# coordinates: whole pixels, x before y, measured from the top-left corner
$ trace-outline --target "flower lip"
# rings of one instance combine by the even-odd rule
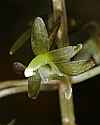
[[[34,73],[33,74],[33,69],[31,68],[26,68],[24,72],[25,77],[29,77],[33,75]]]

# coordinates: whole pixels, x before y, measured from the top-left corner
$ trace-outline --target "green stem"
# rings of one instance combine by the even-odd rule
[[[57,38],[58,42],[57,43],[58,47],[62,47],[70,45],[69,44],[68,33],[67,18],[65,3],[65,0],[52,0],[53,5],[53,9],[54,19],[56,20],[59,14],[59,12],[62,14],[61,17],[62,15],[61,19],[61,23],[60,27],[58,31]],[[65,96],[65,91],[62,90],[65,90],[66,86],[64,84],[60,84],[59,89],[59,95],[60,107],[61,115],[62,125],[75,125],[75,118],[73,108],[72,94],[70,98],[71,99],[66,99]]]
[[[65,87],[65,85],[64,84],[60,84],[59,89],[59,96],[60,106],[61,112],[61,116],[62,120],[61,118],[62,122],[62,125],[75,125],[74,109],[73,108],[73,98],[71,94],[71,97],[69,99],[65,98],[65,91],[63,91]]]
[[[0,98],[2,98],[2,97],[18,93],[27,92],[28,90],[28,81],[26,80],[12,80],[10,81],[4,81],[0,82]],[[76,84],[84,81],[95,76],[100,74],[100,66],[96,66],[96,67],[88,71],[76,76],[71,76],[70,78],[71,84]],[[62,82],[58,80],[52,80],[47,84],[42,84],[40,90],[43,91],[48,91],[55,90],[59,87],[57,86]],[[61,99],[60,100],[60,104],[64,105],[66,104],[62,103]],[[60,97],[58,98],[60,98],[62,97],[62,93],[61,95],[59,95]],[[60,93],[61,90],[59,90],[59,94]],[[74,104],[70,101],[72,104],[70,105]],[[66,101],[65,99],[63,102]],[[62,98],[62,100],[63,99],[65,98]],[[72,100],[71,98],[70,100]]]
[[[66,9],[65,5],[65,1],[63,0],[52,0],[53,7],[53,11],[54,19],[56,20],[59,14],[61,14],[61,25],[58,31],[57,38],[58,36],[58,41],[60,42],[57,42],[58,47],[62,47],[70,45],[69,44],[68,34],[68,30],[67,21],[68,23],[67,18]]]

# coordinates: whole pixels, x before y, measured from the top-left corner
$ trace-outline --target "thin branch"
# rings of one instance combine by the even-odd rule
[[[7,96],[9,95],[18,93],[23,92],[27,92],[28,90],[28,81],[26,80],[14,80],[10,81],[6,81],[0,82],[0,98],[5,97],[3,96]],[[84,81],[95,76],[100,74],[100,66],[98,66],[88,71],[76,76],[73,76],[69,77],[71,81],[71,84],[76,84]],[[48,84],[42,84],[40,90],[43,91],[49,91],[53,90],[58,89],[58,85],[62,82],[58,80],[52,80],[51,82],[50,80]]]
[[[71,78],[71,82],[72,84],[76,84],[82,82],[95,76],[100,74],[100,66],[97,66],[93,68],[88,71],[76,76],[72,76]]]
[[[60,11],[62,15],[60,16],[62,16],[61,19],[61,24],[59,28],[57,36],[58,40],[57,44],[59,48],[60,47],[68,46],[69,45],[68,32],[67,20],[66,9],[65,4],[65,0],[52,0],[53,5],[53,9],[54,19],[56,20],[59,13]],[[63,88],[65,89],[66,87],[62,85],[64,84],[60,84],[59,87],[59,97],[60,107],[61,115],[62,125],[69,125],[67,124],[72,123],[72,125],[75,125],[75,120],[74,120],[75,118],[73,108],[73,102],[71,97],[69,100],[66,100],[65,96],[65,92],[63,92]],[[71,81],[69,79],[69,81],[67,80],[68,83],[70,81],[69,85],[70,83],[71,85]]]
[[[52,0],[53,8],[53,13],[55,21],[56,21],[59,14],[61,14],[61,23],[60,27],[58,31],[58,34],[57,34],[59,42],[57,42],[57,44],[59,47],[68,46],[69,45],[68,32],[68,28],[67,21],[68,23],[67,19],[67,15],[66,10],[67,12],[65,5],[65,0]]]
[[[28,90],[27,86],[22,86],[24,87],[16,87],[4,89],[0,91],[0,98],[10,95],[19,93],[28,91],[27,88]]]
[[[27,82],[27,80],[12,80],[10,81],[4,81],[0,83],[0,90],[14,87],[19,87],[28,85]]]
[[[59,98],[61,113],[62,125],[75,125],[75,119],[73,106],[73,102],[72,93],[70,97],[71,98],[66,98],[65,94],[65,90],[66,86],[67,83],[65,84],[60,84],[59,87]],[[70,81],[66,81],[68,82]]]

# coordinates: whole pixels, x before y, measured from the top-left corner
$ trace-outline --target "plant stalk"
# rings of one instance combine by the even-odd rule
[[[59,91],[59,95],[60,105],[61,111],[62,125],[75,125],[74,109],[73,108],[73,98],[71,94],[71,97],[68,99],[66,99],[65,96],[65,92],[63,90],[63,86],[64,88],[63,84],[60,84]]]
[[[65,0],[52,0],[53,6],[53,13],[55,21],[56,21],[56,20],[60,12],[61,14],[61,24],[58,31],[57,38],[57,42],[58,48],[67,46],[69,45],[68,32],[67,17],[66,10],[67,12],[65,5]],[[65,91],[62,90],[65,90],[66,87],[65,84],[59,84],[59,100],[60,104],[61,118],[62,125],[75,125],[75,118],[73,108],[72,94],[70,98],[71,99],[66,99],[65,96]],[[70,79],[69,81],[68,79],[67,82],[70,82],[69,84],[71,84]]]
[[[61,24],[59,30],[58,29],[57,40],[58,42],[57,43],[58,47],[62,47],[67,46],[69,45],[68,32],[68,28],[67,21],[68,23],[67,18],[67,16],[65,4],[65,0],[52,0],[53,10],[53,14],[55,22],[60,14],[61,14]]]
[[[12,80],[10,81],[1,81],[0,84],[0,98],[5,97],[3,96],[7,96],[9,95],[18,93],[27,92],[28,90],[28,81],[26,80]],[[70,82],[71,80],[71,84],[76,84],[84,81],[95,76],[100,74],[100,66],[98,66],[94,67],[94,68],[79,75],[75,76],[69,76]],[[40,90],[43,91],[50,91],[58,89],[59,86],[58,86],[61,82],[58,80],[52,80],[51,82],[50,80],[48,84],[42,84]],[[10,88],[12,88],[6,93],[2,91],[4,91],[9,89]],[[15,92],[14,89],[15,88],[17,88],[19,88],[17,89],[15,89]],[[5,94],[1,94],[1,92],[3,93]],[[25,88],[25,89],[22,88],[26,87]],[[20,91],[18,90],[19,89],[20,89]]]

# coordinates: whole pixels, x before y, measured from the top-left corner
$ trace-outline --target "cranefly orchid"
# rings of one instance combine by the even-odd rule
[[[70,46],[59,48],[53,49],[55,50],[50,50],[50,42],[51,42],[49,38],[50,38],[47,31],[45,24],[42,18],[38,17],[36,17],[32,25],[32,29],[28,31],[28,37],[25,38],[31,37],[31,44],[32,50],[35,55],[35,56],[28,65],[25,69],[24,73],[25,77],[28,77],[28,91],[30,97],[36,98],[39,92],[39,89],[42,83],[45,84],[47,84],[49,80],[62,80],[65,86],[66,86],[64,91],[65,93],[65,98],[69,99],[71,97],[72,91],[71,85],[69,81],[68,83],[68,76],[75,76],[84,72],[88,70],[94,66],[95,64],[93,60],[72,60],[72,59],[82,48],[82,44],[79,44],[75,46]],[[22,46],[25,41],[25,40],[21,43],[18,41],[15,42],[10,51],[10,54],[12,54],[18,49]]]

